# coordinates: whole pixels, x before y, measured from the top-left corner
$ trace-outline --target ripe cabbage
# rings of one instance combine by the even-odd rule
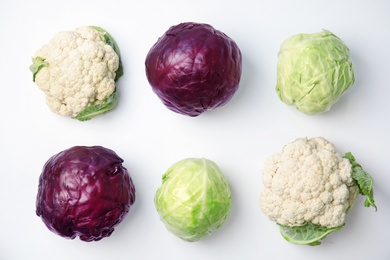
[[[178,237],[186,241],[192,242],[197,241],[209,235],[224,224],[229,214],[231,203],[231,192],[227,181],[220,169],[214,162],[206,159],[189,158],[179,161],[171,166],[162,177],[162,184],[156,192],[154,200],[157,211],[166,227],[171,232]]]
[[[49,230],[63,237],[73,239],[78,236],[85,242],[96,241],[111,235],[115,227],[124,219],[135,200],[135,188],[127,169],[122,166],[123,160],[112,150],[99,146],[86,147],[82,146],[75,146],[52,156],[46,163],[40,176],[36,204],[36,213],[42,220]]]
[[[213,28],[211,25],[188,22],[170,27],[168,31],[162,36],[158,40],[152,47],[147,55],[145,63],[147,78],[153,90],[161,100],[166,107],[175,112],[185,115],[195,117],[208,110],[212,110],[225,104],[230,100],[238,89],[241,75],[242,58],[240,50],[235,42],[225,34]]]
[[[328,111],[334,103],[338,101],[343,94],[352,86],[355,80],[353,65],[350,59],[349,49],[341,39],[329,31],[323,30],[322,32],[311,34],[298,34],[290,37],[282,43],[278,56],[277,73],[277,81],[276,90],[281,100],[287,104],[295,106],[299,110],[310,115],[322,113]]]

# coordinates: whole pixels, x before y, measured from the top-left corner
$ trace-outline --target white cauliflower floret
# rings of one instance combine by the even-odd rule
[[[351,170],[352,166],[348,159],[342,157],[336,150],[334,145],[322,137],[310,138],[300,138],[291,143],[287,144],[283,149],[282,153],[274,155],[266,159],[263,169],[263,175],[262,179],[264,184],[260,198],[261,209],[269,219],[285,226],[300,226],[310,223],[330,228],[344,225],[346,213],[353,203],[359,193],[359,189],[351,174]]]
[[[102,103],[115,92],[115,78],[120,62],[119,57],[113,48],[102,40],[103,32],[91,27],[80,27],[73,31],[60,32],[47,44],[35,53],[35,57],[41,57],[48,65],[40,69],[35,78],[35,82],[41,90],[45,92],[46,96],[46,102],[52,111],[63,116],[70,116],[74,117],[88,107]]]

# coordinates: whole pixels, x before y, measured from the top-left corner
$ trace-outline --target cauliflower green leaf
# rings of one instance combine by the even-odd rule
[[[365,207],[369,207],[371,206],[375,208],[377,211],[377,207],[374,200],[373,187],[374,181],[372,177],[368,172],[364,171],[360,164],[356,162],[355,157],[349,152],[347,152],[344,156],[344,158],[348,159],[350,162],[352,166],[352,178],[356,181],[360,191],[360,193],[366,197],[364,204]]]
[[[296,226],[292,227],[288,226],[280,225],[280,232],[283,238],[289,242],[294,244],[315,246],[321,244],[321,240],[325,238],[329,234],[335,231],[340,230],[343,226],[336,227],[330,228],[324,227],[310,223],[303,226]]]
[[[36,57],[33,57],[32,60],[33,64],[29,67],[30,70],[33,74],[33,82],[35,82],[35,79],[38,72],[44,67],[48,66],[50,64],[44,60],[46,59],[39,56]]]
[[[74,118],[80,121],[87,121],[98,115],[102,114],[109,111],[118,105],[118,100],[116,92],[116,90],[112,95],[107,98],[103,103],[95,104],[97,105],[92,105],[86,108],[78,114]]]

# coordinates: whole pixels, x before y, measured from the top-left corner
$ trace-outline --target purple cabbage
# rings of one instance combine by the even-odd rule
[[[115,227],[124,219],[135,200],[135,188],[127,169],[122,166],[123,160],[112,150],[99,146],[88,147],[84,146],[75,146],[52,156],[46,163],[40,176],[36,204],[36,213],[51,231],[63,237],[73,239],[78,236],[82,240],[87,242],[96,241],[111,235]]]
[[[147,78],[153,90],[161,100],[166,107],[173,111],[181,114],[195,117],[208,110],[211,110],[226,104],[233,96],[238,89],[241,76],[242,64],[242,59],[241,52],[237,45],[233,40],[223,33],[215,29],[211,25],[189,22],[170,27],[168,31],[162,36],[158,40],[152,47],[147,55],[145,63]]]

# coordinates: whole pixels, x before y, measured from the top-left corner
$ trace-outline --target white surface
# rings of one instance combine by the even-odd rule
[[[1,127],[0,186],[1,223],[0,256],[2,260],[25,259],[213,259],[367,259],[383,260],[390,259],[387,224],[390,216],[389,162],[390,126],[388,118],[390,89],[390,1],[337,0],[323,1],[198,0],[194,1],[173,0],[157,1],[37,1],[3,1],[0,5],[1,60],[0,65],[2,100],[0,104]],[[266,219],[259,208],[262,163],[267,156],[282,149],[283,145],[298,137],[322,135],[336,145],[340,152],[352,151],[358,160],[375,178],[375,195],[378,211],[363,207],[363,197],[359,198],[347,219],[347,223],[343,230],[329,235],[319,247],[298,246],[287,243],[279,234],[278,227]],[[35,214],[35,202],[38,180],[43,165],[50,156],[73,145],[103,145],[116,151],[125,161],[124,165],[129,169],[137,190],[137,200],[130,213],[109,238],[90,243],[62,238],[50,232]],[[224,32],[236,41],[243,53],[243,71],[240,89],[230,103],[223,107],[194,118],[178,115],[165,108],[150,88],[144,72],[144,60],[149,49],[170,26],[184,21],[205,22]],[[32,81],[32,75],[28,69],[33,53],[59,31],[70,30],[82,25],[98,25],[109,31],[116,39],[122,54],[125,74],[117,84],[121,102],[115,110],[105,115],[83,123],[53,114],[46,105],[43,94]],[[324,28],[330,30],[348,44],[355,67],[356,83],[331,111],[319,116],[307,116],[282,103],[275,94],[277,53],[281,42],[290,35],[303,32],[317,32]],[[216,162],[224,172],[231,185],[233,200],[231,214],[225,225],[211,236],[197,243],[186,243],[175,237],[165,229],[154,208],[153,196],[161,181],[161,176],[172,163],[190,156],[207,158]]]

